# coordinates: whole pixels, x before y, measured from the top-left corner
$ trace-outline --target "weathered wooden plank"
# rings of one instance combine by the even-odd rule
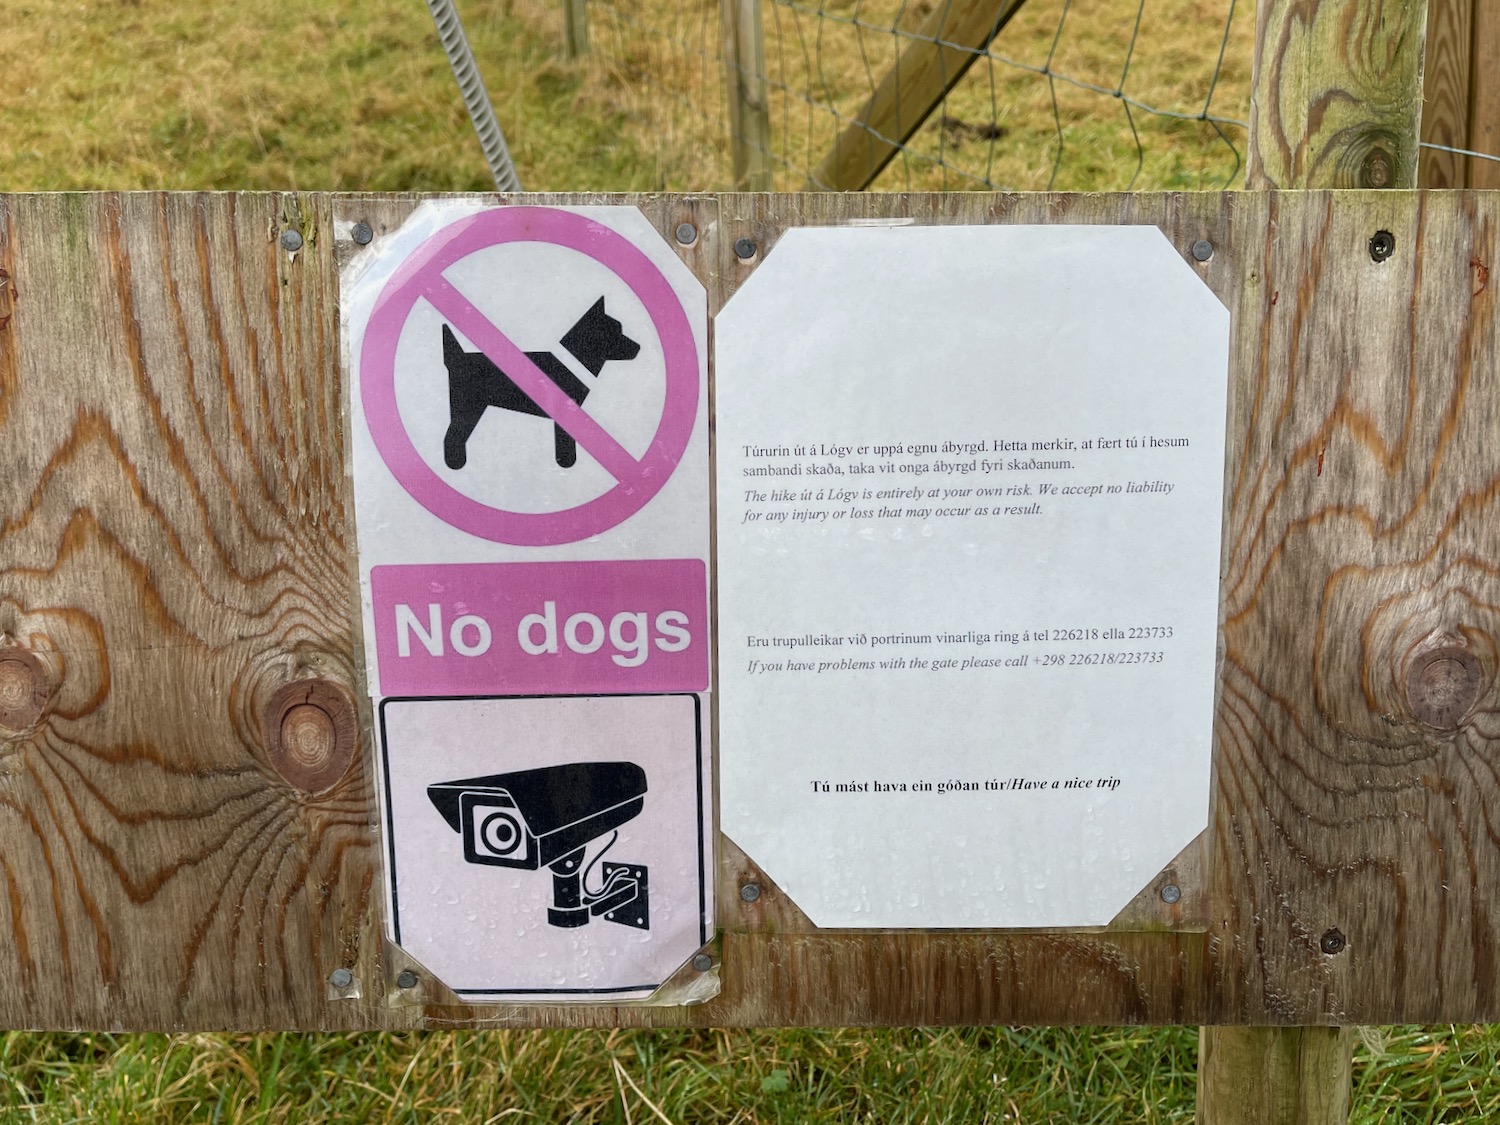
[[[1427,20],[1426,0],[1391,11],[1357,0],[1314,0],[1310,3],[1271,3],[1258,6],[1254,83],[1247,185],[1258,188],[1411,188],[1417,186],[1421,108],[1419,95]],[[1349,1044],[1302,1027],[1254,1037],[1211,1025],[1200,1030],[1199,1119],[1205,1125],[1260,1118],[1330,1125],[1347,1117]],[[1344,1081],[1335,1101],[1324,1098],[1318,1086],[1281,1060],[1298,1057],[1309,1042],[1336,1056]],[[1448,27],[1437,47],[1446,62],[1453,49],[1454,28]],[[1456,15],[1451,10],[1437,13],[1440,22]],[[1225,742],[1221,736],[1218,763],[1222,764]]]
[[[1366,0],[1264,0],[1257,7],[1256,63],[1250,127],[1251,148],[1246,184],[1252,188],[1383,188],[1413,186],[1417,180],[1418,134],[1412,126],[1420,117],[1422,61],[1427,2],[1371,3]]]
[[[678,249],[721,306],[791,224],[908,216],[934,222],[1119,222],[1156,224],[1184,254],[1200,238],[1215,244],[1199,271],[1234,312],[1223,591],[1224,653],[1217,718],[1206,932],[862,933],[811,931],[772,885],[752,904],[738,894],[751,862],[726,846],[719,871],[725,994],[697,1008],[485,1008],[452,1004],[437,985],[395,989],[398,958],[382,949],[368,742],[333,782],[276,754],[274,732],[337,758],[340,690],[359,699],[334,265],[365,250],[333,238],[334,213],[388,231],[417,205],[415,198],[256,196],[13,196],[0,198],[0,263],[17,293],[0,336],[0,436],[10,486],[0,496],[0,916],[0,1024],[48,1027],[329,1027],[481,1024],[740,1024],[1117,1022],[1334,1024],[1500,1018],[1494,951],[1500,922],[1499,782],[1493,764],[1500,731],[1500,548],[1491,530],[1500,514],[1500,381],[1491,284],[1500,196],[1389,192],[1176,196],[661,196],[640,201],[660,231],[691,221],[699,237]],[[329,973],[351,968],[360,988],[331,990]],[[294,256],[278,240],[291,225],[307,240]],[[29,686],[39,675],[44,704],[28,719]],[[1376,232],[1391,234],[1391,254],[1372,258]],[[732,248],[743,236],[758,244],[745,261]]]
[[[845,128],[809,179],[808,188],[829,191],[859,191],[869,186],[1020,9],[1025,0],[944,0],[935,6],[886,73],[857,117]]]
[[[1473,12],[1471,73],[1472,89],[1468,149],[1494,157],[1500,157],[1500,12],[1495,5],[1477,2]],[[1500,160],[1470,159],[1468,187],[1481,189],[1500,189]]]
[[[1476,0],[1428,0],[1421,131],[1422,142],[1454,148],[1468,149],[1472,91],[1472,29]],[[1419,161],[1419,184],[1431,188],[1462,188],[1468,186],[1468,159],[1460,155],[1433,149],[1422,149]]]
[[[1264,941],[1235,979],[1273,1008],[1287,1004],[1283,988],[1304,992],[1287,1007],[1320,1008],[1324,1023],[1363,1017],[1353,997],[1384,997],[1377,1010],[1439,1011],[1459,988],[1483,1006],[1492,1005],[1496,984],[1488,937],[1469,943],[1493,890],[1482,871],[1494,843],[1483,808],[1494,796],[1485,750],[1492,729],[1482,701],[1472,720],[1454,728],[1418,695],[1429,660],[1446,649],[1479,666],[1486,693],[1494,677],[1485,638],[1494,629],[1488,533],[1468,515],[1491,504],[1494,482],[1481,451],[1498,422],[1478,387],[1491,385],[1493,218],[1472,213],[1473,199],[1434,208],[1434,198],[1404,194],[1328,200],[1291,220],[1278,201],[1271,224],[1308,254],[1296,267],[1267,253],[1260,271],[1271,294],[1295,302],[1282,313],[1265,309],[1255,363],[1265,375],[1231,430],[1246,435],[1232,495],[1225,584],[1226,659],[1218,766],[1222,778],[1245,789],[1218,821],[1221,880],[1245,862],[1260,863],[1272,837],[1287,851],[1272,879],[1244,883],[1223,897],[1237,899],[1231,930],[1253,919]],[[1371,238],[1381,229],[1394,235],[1395,252],[1384,262],[1372,261]],[[1402,934],[1419,913],[1429,937],[1417,943]],[[1300,616],[1263,611],[1300,598]],[[1328,300],[1307,299],[1315,286],[1326,287]],[[1325,535],[1339,540],[1306,554]]]
[[[46,667],[45,712],[0,740],[0,926],[10,949],[0,959],[0,1021],[7,1026],[292,1026],[363,1022],[325,1003],[323,977],[339,965],[370,979],[380,966],[365,754],[352,754],[341,774],[312,794],[280,776],[266,752],[263,727],[277,690],[303,679],[326,682],[343,704],[343,737],[357,739],[348,527],[340,398],[336,379],[335,280],[312,200],[294,196],[76,195],[5,198],[0,255],[19,295],[4,342],[3,412],[8,486],[0,492],[0,632],[5,644],[36,652]],[[308,244],[294,256],[277,245],[282,229],[306,230]]]
[[[1480,0],[1429,0],[1422,133],[1422,142],[1500,157],[1500,11]],[[1429,148],[1422,151],[1420,183],[1426,188],[1500,188],[1500,161]]]

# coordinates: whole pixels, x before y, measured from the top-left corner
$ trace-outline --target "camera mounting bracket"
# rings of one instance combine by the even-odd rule
[[[589,894],[582,885],[582,861],[583,849],[579,850],[552,864],[554,903],[548,910],[548,920],[551,925],[562,928],[574,928],[586,925],[595,917],[636,928],[649,930],[648,867],[638,864],[605,862],[601,864],[603,887],[598,894]]]

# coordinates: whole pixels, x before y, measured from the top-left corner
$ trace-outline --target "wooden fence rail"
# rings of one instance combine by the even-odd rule
[[[355,219],[385,234],[416,207],[412,197],[163,194],[0,196],[0,436],[8,485],[0,494],[0,1024],[13,1027],[308,1028],[537,1024],[1365,1023],[1500,1019],[1500,855],[1491,826],[1499,818],[1500,456],[1494,286],[1500,196],[1402,191],[1231,195],[655,196],[632,199],[704,281],[716,311],[753,267],[733,250],[747,236],[768,256],[786,227],[886,217],[945,223],[1143,223],[1158,226],[1233,311],[1220,674],[1206,931],[852,933],[806,930],[773,885],[754,903],[736,892],[758,873],[726,840],[718,869],[724,993],[696,1008],[490,1008],[460,1004],[419,971],[414,988],[395,979],[409,965],[383,941],[368,716],[360,665],[337,304],[338,264],[367,250],[347,236]],[[686,247],[671,237],[687,221],[703,235]],[[1394,251],[1377,262],[1370,241],[1387,232]],[[1189,255],[1200,239],[1213,243],[1208,262]]]

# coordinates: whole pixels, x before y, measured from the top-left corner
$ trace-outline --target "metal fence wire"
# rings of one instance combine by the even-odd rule
[[[737,85],[766,103],[769,135],[742,131],[764,169],[759,186],[791,190],[868,186],[877,190],[1013,189],[1018,190],[1223,189],[1243,182],[1255,5],[1245,0],[758,0],[763,47],[756,58],[726,39],[721,7],[742,5],[734,0],[588,0],[590,65],[612,87],[627,124],[658,160],[662,188],[702,190],[733,186]]]

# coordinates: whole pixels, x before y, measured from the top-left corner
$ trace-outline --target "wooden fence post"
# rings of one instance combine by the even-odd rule
[[[564,20],[568,54],[570,58],[579,58],[588,52],[587,7],[587,0],[563,0]]]
[[[1500,155],[1500,12],[1493,3],[1475,0],[1473,49],[1471,71],[1474,81],[1470,115],[1469,143],[1466,148],[1492,155]],[[1470,158],[1468,187],[1500,190],[1500,162],[1480,160]]]
[[[1416,186],[1426,0],[1393,5],[1364,0],[1262,0],[1258,7],[1247,186],[1251,188],[1379,188]]]
[[[1426,0],[1382,9],[1382,18],[1375,19],[1370,0],[1263,0],[1258,8],[1248,181],[1251,188],[1412,188],[1417,181]],[[1347,1029],[1328,1027],[1203,1027],[1200,1032],[1197,1117],[1200,1125],[1333,1125],[1348,1121],[1353,1040]],[[1361,7],[1369,18],[1357,19]]]
[[[1331,1028],[1206,1027],[1201,1029],[1198,1071],[1198,1121],[1204,1125],[1331,1125],[1349,1120],[1353,1033],[1349,1029]]]
[[[721,0],[720,8],[723,33],[728,118],[734,162],[734,185],[737,190],[767,191],[772,187],[768,98],[765,74],[763,33],[760,0]]]
[[[1500,10],[1489,0],[1429,0],[1428,28],[1421,140],[1446,147],[1500,155]],[[1500,162],[1480,159],[1434,149],[1422,150],[1419,179],[1423,186],[1435,188],[1500,188]]]
[[[1016,14],[1026,0],[944,0],[934,8],[881,81],[860,113],[842,132],[810,178],[808,190],[856,191],[866,189]]]

